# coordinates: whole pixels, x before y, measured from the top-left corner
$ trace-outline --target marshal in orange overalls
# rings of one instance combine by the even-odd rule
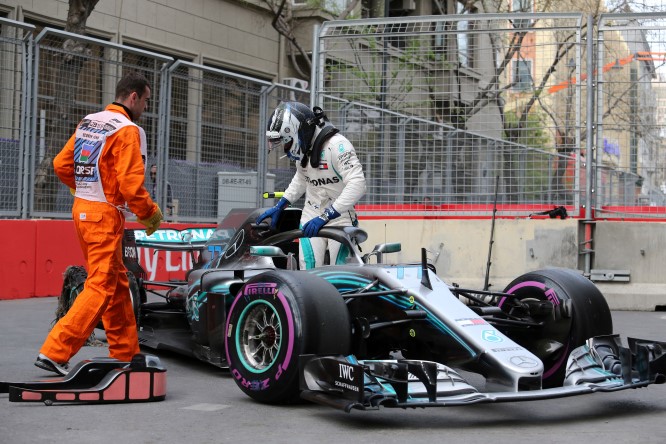
[[[40,352],[56,362],[65,363],[79,351],[101,318],[103,322],[108,343],[110,357],[128,362],[139,350],[136,324],[129,292],[129,284],[122,258],[122,245],[125,217],[121,208],[126,205],[140,219],[149,219],[159,211],[158,206],[153,202],[144,186],[145,165],[142,156],[142,143],[145,151],[145,137],[141,137],[143,130],[130,121],[128,113],[122,106],[111,104],[104,111],[86,116],[79,124],[75,133],[54,160],[54,170],[61,181],[76,192],[72,213],[79,240],[88,268],[88,276],[83,289],[66,315],[59,320],[48,335]]]

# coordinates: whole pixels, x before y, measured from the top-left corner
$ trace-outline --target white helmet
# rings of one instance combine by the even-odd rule
[[[303,157],[309,153],[312,145],[312,140],[315,130],[315,116],[312,110],[305,104],[298,102],[282,102],[275,110],[271,116],[266,133],[268,140],[269,151],[276,149],[282,149],[289,158],[294,161],[300,161]]]

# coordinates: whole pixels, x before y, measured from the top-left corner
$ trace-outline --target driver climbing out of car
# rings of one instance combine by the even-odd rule
[[[299,243],[300,254],[299,265],[301,269],[308,269],[323,265],[327,247],[331,264],[343,264],[349,253],[346,247],[332,240],[315,236],[324,225],[334,227],[357,226],[358,222],[354,206],[366,192],[366,185],[363,170],[352,143],[331,124],[322,109],[318,107],[310,108],[301,102],[283,102],[275,109],[270,118],[266,134],[268,139],[269,151],[280,149],[292,160],[296,162],[296,172],[283,196],[276,205],[259,216],[256,223],[261,223],[264,219],[271,218],[271,227],[275,229],[281,213],[290,203],[295,202],[305,193],[305,203],[301,216],[300,225],[306,238],[301,239]]]
[[[138,221],[146,227],[146,234],[150,235],[158,228],[162,219],[161,211],[144,186],[146,142],[145,133],[135,122],[147,108],[151,92],[147,78],[136,72],[129,72],[116,85],[116,100],[101,112],[90,114],[80,121],[74,133],[53,161],[54,169],[60,181],[69,187],[74,197],[72,216],[84,258],[87,262],[88,274],[83,291],[78,295],[69,311],[53,327],[41,348],[35,366],[62,375],[68,373],[68,360],[78,352],[101,318],[109,346],[109,357],[128,362],[140,351],[127,274],[123,262],[122,245],[126,207],[138,216]]]

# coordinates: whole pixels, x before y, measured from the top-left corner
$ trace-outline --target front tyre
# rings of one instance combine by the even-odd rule
[[[321,278],[306,272],[276,270],[263,273],[250,279],[241,289],[229,309],[225,331],[225,345],[230,372],[240,389],[256,401],[273,404],[291,403],[299,400],[299,355],[306,354],[337,355],[349,353],[351,341],[351,327],[349,315],[345,302],[333,285]]]
[[[529,272],[513,280],[503,292],[516,295],[522,302],[532,302],[549,301],[552,305],[552,311],[539,316],[534,320],[543,322],[541,329],[513,330],[505,332],[508,336],[540,358],[544,365],[543,388],[562,386],[565,374],[567,359],[572,350],[581,345],[588,339],[595,336],[613,334],[611,311],[603,295],[593,283],[575,270],[560,268],[555,268]],[[510,298],[502,298],[497,305],[505,311],[511,312],[512,308]]]

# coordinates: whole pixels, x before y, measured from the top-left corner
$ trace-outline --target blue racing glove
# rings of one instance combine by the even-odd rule
[[[328,221],[336,218],[341,215],[331,206],[326,209],[323,214],[319,216],[312,219],[304,224],[302,230],[305,236],[309,237],[313,237],[317,235],[319,231]]]
[[[272,230],[276,229],[277,223],[281,214],[282,210],[290,204],[288,200],[282,197],[275,206],[266,211],[259,216],[256,221],[256,224],[260,224],[263,220],[270,217],[271,218],[271,222],[270,226]]]

